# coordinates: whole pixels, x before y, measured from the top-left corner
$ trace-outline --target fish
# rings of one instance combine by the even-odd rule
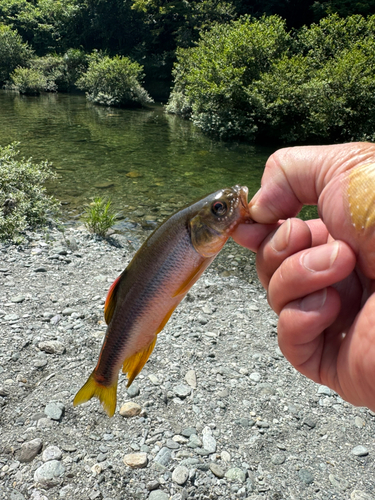
[[[162,331],[175,309],[190,289],[218,254],[239,223],[252,223],[248,205],[248,191],[247,187],[237,185],[214,192],[172,215],[153,232],[137,252],[127,267],[113,283],[110,288],[104,305],[104,317],[108,326],[96,366],[86,382],[76,395],[73,402],[74,407],[94,397],[98,398],[109,417],[113,417],[116,407],[118,375],[121,368],[128,378],[127,387],[129,387],[146,363],[155,346],[157,335]]]

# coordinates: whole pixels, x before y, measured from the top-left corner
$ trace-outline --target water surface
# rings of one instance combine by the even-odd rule
[[[49,160],[58,174],[56,181],[48,184],[48,191],[64,202],[72,218],[79,215],[84,204],[95,196],[110,196],[117,210],[135,222],[142,221],[147,213],[150,219],[160,220],[172,211],[212,191],[236,184],[248,185],[250,196],[258,190],[265,162],[274,149],[245,144],[225,143],[209,139],[189,122],[175,116],[167,115],[159,105],[146,110],[126,110],[96,106],[87,102],[83,95],[45,94],[38,97],[24,97],[12,92],[0,91],[0,145],[6,145],[14,141],[20,141],[19,148],[24,156],[33,157],[34,161]]]

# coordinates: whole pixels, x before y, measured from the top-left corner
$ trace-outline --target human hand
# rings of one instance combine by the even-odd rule
[[[352,404],[367,406],[375,411],[375,143],[352,143],[340,145],[286,148],[276,152],[268,160],[262,180],[262,188],[250,202],[251,217],[259,224],[239,226],[233,237],[239,243],[257,252],[257,270],[261,281],[268,293],[269,303],[279,316],[278,333],[280,349],[295,368],[314,381],[329,386]],[[296,215],[304,204],[317,204],[320,218],[304,222],[298,219],[282,220]]]

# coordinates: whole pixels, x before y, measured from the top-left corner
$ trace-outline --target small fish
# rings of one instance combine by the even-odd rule
[[[247,202],[248,191],[247,187],[236,186],[213,193],[171,216],[160,227],[154,231],[138,251],[128,266],[111,286],[105,303],[104,314],[108,327],[97,364],[87,381],[74,398],[74,406],[90,400],[94,396],[98,398],[110,418],[115,413],[118,375],[120,368],[128,377],[128,388],[143,368],[155,346],[157,335],[164,327],[177,306],[204,271],[214,259],[239,223],[252,223]]]

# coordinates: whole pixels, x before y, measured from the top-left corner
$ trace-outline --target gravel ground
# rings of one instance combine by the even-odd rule
[[[374,500],[375,413],[346,403],[337,394],[302,377],[284,359],[277,345],[277,318],[267,305],[265,294],[255,276],[253,256],[233,243],[228,244],[212,266],[192,289],[161,334],[151,359],[127,392],[125,377],[120,374],[117,411],[113,419],[108,419],[97,399],[73,409],[72,399],[95,365],[104,334],[103,305],[109,285],[126,266],[146,231],[138,238],[114,235],[108,241],[95,239],[81,227],[62,232],[29,235],[22,246],[0,245],[0,498],[8,500],[100,499],[107,500],[143,500],[324,499]]]

